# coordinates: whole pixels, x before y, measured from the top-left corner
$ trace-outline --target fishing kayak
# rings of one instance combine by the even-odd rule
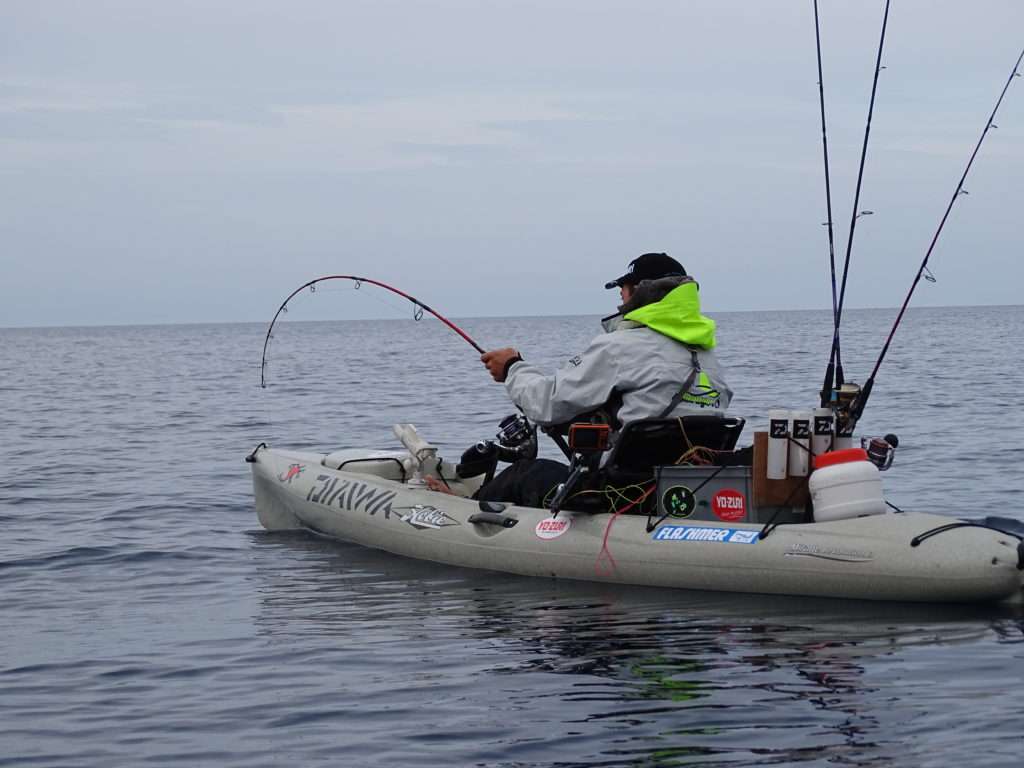
[[[889,510],[877,472],[890,468],[898,437],[873,438],[853,449],[853,433],[872,392],[876,376],[920,279],[933,280],[927,262],[1011,82],[1018,76],[1024,50],[1018,58],[973,151],[865,386],[845,380],[840,355],[840,327],[855,221],[871,211],[857,211],[869,131],[865,133],[841,286],[837,292],[820,42],[818,66],[832,280],[833,335],[818,409],[769,412],[769,432],[756,433],[750,455],[733,450],[743,420],[686,423],[689,417],[666,418],[680,402],[676,401],[657,419],[631,419],[613,440],[607,419],[600,424],[579,414],[582,423],[569,425],[570,439],[550,433],[571,462],[567,480],[558,486],[547,509],[474,501],[481,480],[437,459],[436,450],[402,424],[395,427],[407,454],[356,450],[319,454],[259,447],[250,454],[258,519],[268,531],[303,529],[400,555],[439,563],[525,575],[590,580],[656,587],[900,601],[985,602],[1021,599],[1024,570],[1024,532],[991,522]],[[264,340],[260,385],[264,388],[274,327],[294,297],[329,280],[370,284],[412,302],[415,320],[429,312],[486,358],[485,350],[462,329],[412,295],[378,280],[340,273],[316,278],[295,289],[278,308]],[[535,429],[517,429],[503,421],[497,455],[510,462],[536,458]],[[613,511],[568,509],[570,502],[585,494],[605,494]],[[870,127],[888,14],[887,3],[868,113]],[[630,272],[605,287],[629,285]],[[643,497],[628,498],[627,490],[643,489]],[[717,393],[712,402],[698,405],[719,409]],[[693,372],[701,371],[694,350]]]
[[[281,450],[261,445],[247,457],[253,476],[256,512],[261,525],[269,531],[304,530],[403,556],[443,564],[532,576],[597,581],[653,587],[896,601],[951,602],[991,602],[1021,599],[1024,547],[1013,534],[967,523],[950,528],[951,517],[909,512],[771,526],[756,522],[732,522],[664,516],[654,521],[646,515],[559,511],[556,517],[547,509],[478,502],[470,498],[480,479],[451,480],[449,494],[429,489],[415,471],[416,454],[352,449],[326,454]],[[455,478],[454,466],[436,465],[442,477]]]

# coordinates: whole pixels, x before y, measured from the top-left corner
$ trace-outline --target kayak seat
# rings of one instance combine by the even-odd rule
[[[715,463],[741,464],[750,462],[733,451],[745,423],[745,419],[715,414],[693,414],[680,417],[640,419],[626,424],[619,433],[603,464],[599,464],[600,450],[589,445],[583,450],[573,449],[563,441],[560,445],[571,459],[568,478],[560,486],[550,507],[553,513],[563,507],[589,512],[607,512],[608,499],[605,494],[592,492],[650,483],[655,474],[655,467],[683,463],[687,452],[695,448],[704,448],[716,452]],[[570,425],[570,443],[572,427],[588,427],[593,425],[585,423]],[[646,506],[641,506],[636,512],[643,513]],[[576,492],[582,487],[583,493]]]
[[[695,414],[673,418],[651,418],[630,422],[622,429],[601,470],[602,485],[617,487],[650,481],[653,477],[655,467],[680,463],[680,459],[692,448],[700,447],[719,452],[732,452],[745,424],[745,419],[717,414]]]

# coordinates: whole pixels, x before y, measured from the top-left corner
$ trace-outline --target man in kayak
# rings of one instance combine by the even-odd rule
[[[527,362],[516,349],[509,347],[488,351],[480,358],[495,381],[504,383],[512,401],[530,420],[543,427],[562,424],[600,409],[606,414],[614,434],[632,420],[688,414],[721,412],[728,406],[732,393],[714,356],[715,322],[701,314],[697,284],[680,263],[664,253],[646,253],[633,260],[625,274],[605,284],[606,289],[619,288],[622,302],[617,313],[601,320],[605,331],[560,369],[550,374]],[[540,507],[552,489],[567,478],[568,466],[549,459],[517,460],[478,492],[477,499]]]

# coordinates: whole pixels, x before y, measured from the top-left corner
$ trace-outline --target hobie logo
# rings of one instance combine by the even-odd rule
[[[543,519],[537,523],[535,530],[536,535],[542,539],[548,540],[556,538],[568,531],[571,526],[571,518],[565,517],[560,518],[547,518]]]
[[[442,511],[432,506],[420,505],[409,507],[409,512],[401,516],[401,520],[418,529],[438,529],[444,527],[459,525],[458,521],[451,518]]]

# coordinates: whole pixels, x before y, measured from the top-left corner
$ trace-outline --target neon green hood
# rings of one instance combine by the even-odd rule
[[[687,282],[675,288],[659,301],[641,307],[626,314],[623,319],[638,323],[684,344],[706,349],[715,348],[715,321],[701,314],[697,283]]]

